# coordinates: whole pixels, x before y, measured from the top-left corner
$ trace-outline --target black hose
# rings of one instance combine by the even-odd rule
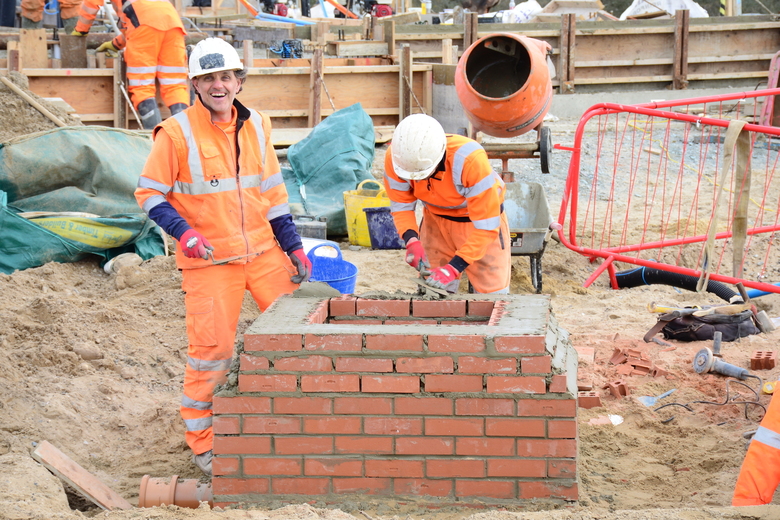
[[[659,284],[668,285],[695,292],[698,281],[697,277],[642,266],[626,271],[616,273],[618,288],[630,288],[645,285]],[[706,288],[707,292],[713,293],[725,301],[729,302],[737,293],[721,282],[709,280]]]

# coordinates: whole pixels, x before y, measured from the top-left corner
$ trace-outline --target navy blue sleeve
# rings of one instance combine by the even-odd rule
[[[191,228],[184,218],[179,215],[175,208],[168,202],[162,202],[149,211],[149,217],[169,235],[179,240],[182,234]]]
[[[291,213],[274,218],[270,222],[273,232],[281,248],[288,254],[298,249],[302,249],[303,247],[301,239],[295,227]]]

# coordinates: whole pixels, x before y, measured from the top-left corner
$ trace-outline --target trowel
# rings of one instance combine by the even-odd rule
[[[656,396],[641,396],[637,398],[642,404],[648,407],[651,407],[656,405],[658,401],[668,396],[677,390],[673,389]]]
[[[441,289],[432,287],[425,283],[425,275],[430,276],[430,271],[426,271],[422,263],[420,265],[419,272],[420,274],[418,278],[413,278],[409,279],[418,284],[418,294],[427,296],[431,293],[435,294],[440,298],[445,298],[450,294],[445,290]]]

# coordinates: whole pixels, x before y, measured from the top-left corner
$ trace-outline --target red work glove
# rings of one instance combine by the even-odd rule
[[[308,281],[312,271],[312,264],[308,257],[304,253],[303,249],[298,249],[288,254],[293,264],[297,268],[297,274],[291,277],[291,282],[298,284]]]
[[[201,258],[207,261],[208,257],[207,249],[213,251],[213,248],[207,239],[200,233],[192,229],[190,229],[180,236],[180,244],[183,254],[188,258]]]
[[[451,265],[449,264],[438,268],[432,269],[429,277],[425,281],[426,284],[432,287],[444,290],[447,290],[449,284],[456,280],[459,273],[459,271]]]
[[[416,269],[420,270],[421,263],[425,267],[429,266],[422,243],[415,237],[411,237],[406,244],[406,255],[405,259],[407,263]]]

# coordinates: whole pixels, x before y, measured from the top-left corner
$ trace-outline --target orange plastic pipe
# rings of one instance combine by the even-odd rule
[[[253,17],[257,16],[258,15],[258,11],[246,0],[240,0],[241,2],[247,9]]]
[[[139,507],[151,507],[163,505],[175,505],[181,507],[195,509],[199,507],[200,502],[206,502],[213,507],[213,495],[211,483],[202,483],[195,479],[179,479],[177,475],[173,475],[170,479],[160,478],[153,478],[148,475],[143,475],[141,482],[138,503]]]
[[[358,16],[345,8],[345,7],[340,4],[335,0],[326,0],[331,4],[338,10],[346,16],[357,20]]]

